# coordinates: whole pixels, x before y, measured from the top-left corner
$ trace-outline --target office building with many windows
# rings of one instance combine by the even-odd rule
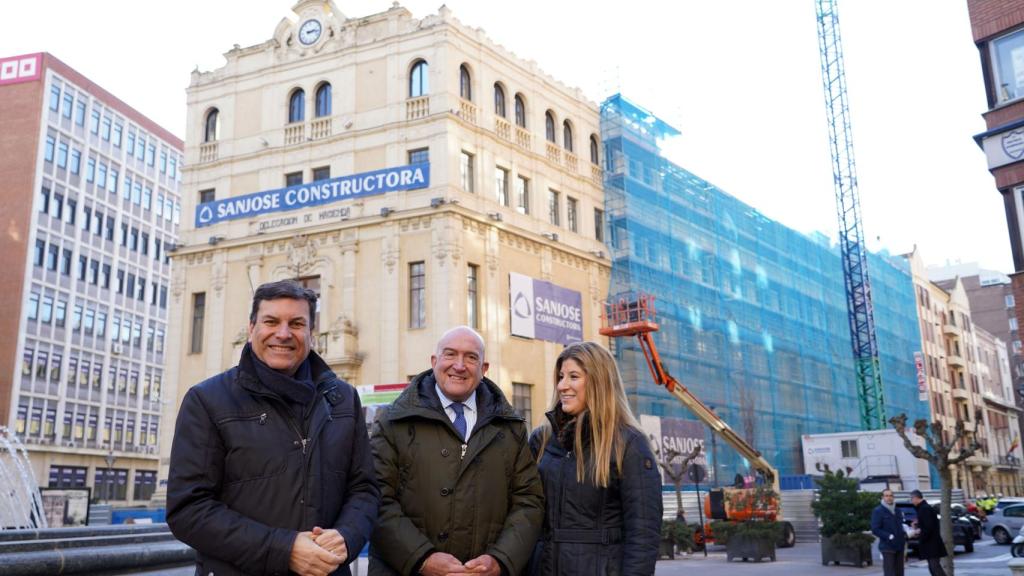
[[[95,499],[132,502],[147,501],[155,488],[165,382],[166,321],[171,278],[169,254],[176,242],[181,208],[178,191],[182,165],[182,141],[49,53],[0,58],[0,172],[5,233],[4,250],[0,251],[0,286],[14,310],[0,319],[0,332],[11,345],[0,351],[0,425],[7,425],[26,445],[40,486],[69,488],[90,487]]]
[[[264,43],[228,50],[224,68],[193,74],[189,88],[183,196],[182,243],[172,256],[168,381],[176,383],[176,402],[168,406],[165,419],[172,419],[187,388],[235,364],[245,343],[252,291],[265,281],[297,279],[321,295],[316,317],[316,348],[336,373],[359,388],[365,399],[428,368],[436,341],[448,328],[467,323],[484,335],[490,377],[536,426],[551,396],[554,361],[566,341],[598,338],[600,309],[608,284],[609,262],[604,252],[602,177],[597,105],[453,17],[447,7],[419,19],[397,4],[386,12],[349,18],[331,1],[301,0]],[[164,454],[169,454],[170,428],[166,427]]]

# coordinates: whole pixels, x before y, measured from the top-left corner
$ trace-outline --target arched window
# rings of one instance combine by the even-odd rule
[[[207,113],[204,125],[204,142],[214,142],[218,140],[219,136],[219,112],[217,108],[211,108]]]
[[[514,99],[515,113],[515,121],[517,126],[524,128],[527,126],[526,121],[525,105],[522,97],[520,94],[516,94]]]
[[[464,64],[460,66],[460,97],[468,101],[472,101],[472,96],[471,77],[468,68]]]
[[[495,83],[494,88],[494,110],[495,114],[503,118],[506,118],[506,99],[504,90],[500,84]]]
[[[423,60],[419,60],[411,67],[409,86],[409,97],[413,98],[425,95],[429,92],[428,79],[428,66],[427,62]]]
[[[568,120],[563,122],[563,148],[569,152],[574,152],[573,138],[572,127]]]
[[[545,124],[546,140],[553,143],[556,142],[555,123],[553,115],[551,111],[547,111],[545,114]]]
[[[300,89],[296,89],[291,95],[289,99],[288,123],[300,122],[304,120],[304,90]]]
[[[330,83],[324,81],[318,88],[316,92],[315,117],[321,117],[330,116],[332,108],[332,88]]]
[[[597,136],[592,134],[590,137],[590,156],[592,164],[596,165],[600,165],[599,156],[599,146]]]

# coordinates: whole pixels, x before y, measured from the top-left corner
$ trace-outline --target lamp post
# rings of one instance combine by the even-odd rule
[[[107,503],[109,503],[111,499],[112,485],[112,468],[117,458],[114,456],[112,448],[107,452],[109,453],[104,458],[107,465],[105,483],[105,491]]]

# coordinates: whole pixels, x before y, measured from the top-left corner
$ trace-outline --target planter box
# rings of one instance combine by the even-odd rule
[[[674,549],[675,547],[673,539],[667,539],[663,538],[660,541],[658,558],[667,558],[671,560],[674,559]]]
[[[727,561],[731,561],[735,558],[740,558],[744,561],[751,560],[758,562],[767,557],[772,561],[776,561],[776,544],[773,538],[757,537],[740,534],[731,534],[726,545]]]
[[[845,564],[851,564],[858,567],[862,567],[872,565],[871,548],[871,543],[862,543],[852,546],[838,546],[833,543],[831,537],[822,537],[821,542],[821,551],[822,565],[828,565],[834,562],[836,565]]]

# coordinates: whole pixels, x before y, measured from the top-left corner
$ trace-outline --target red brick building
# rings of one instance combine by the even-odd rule
[[[183,141],[50,54],[38,53],[0,58],[0,184],[0,290],[8,307],[0,319],[0,336],[7,345],[0,347],[0,426],[7,426],[26,445],[39,485],[61,488],[91,487],[94,498],[113,501],[146,501],[155,488],[165,360],[163,354],[171,276],[167,250],[176,244],[181,202],[179,192]]]
[[[978,48],[981,60],[988,106],[988,110],[983,113],[987,130],[974,138],[984,151],[998,191],[1003,197],[1015,272],[1011,275],[1014,307],[1018,325],[1024,325],[1024,0],[967,0],[974,42]],[[1018,405],[1024,393],[1024,354],[1019,334],[1014,330],[1011,344],[1011,368]]]

